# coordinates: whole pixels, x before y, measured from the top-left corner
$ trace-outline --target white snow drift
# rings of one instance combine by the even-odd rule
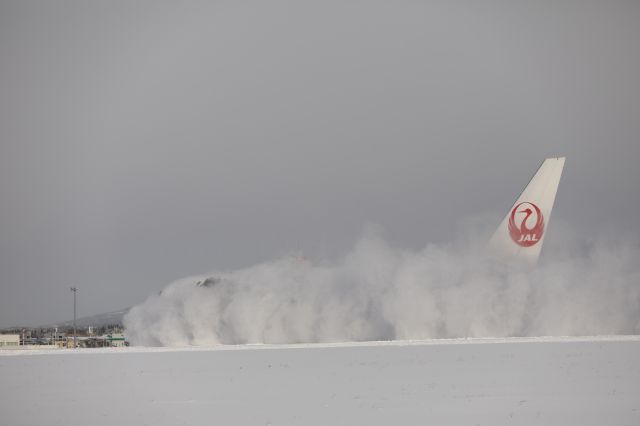
[[[640,334],[640,247],[635,243],[593,244],[572,256],[550,256],[533,271],[514,268],[482,254],[482,250],[431,245],[418,252],[394,249],[374,234],[361,239],[352,252],[339,262],[318,264],[289,257],[239,270],[187,278],[174,283],[131,310],[124,320],[128,337],[134,345],[162,346],[261,343],[285,343],[476,337],[624,334]],[[205,287],[195,284],[212,276]]]

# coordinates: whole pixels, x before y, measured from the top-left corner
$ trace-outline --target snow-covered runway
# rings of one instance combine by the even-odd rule
[[[337,344],[200,348],[139,348],[62,351],[0,351],[0,374],[2,378],[1,425],[107,425],[249,424],[253,425],[430,424],[525,424],[640,425],[640,337],[579,338],[474,339],[415,342],[382,342]]]

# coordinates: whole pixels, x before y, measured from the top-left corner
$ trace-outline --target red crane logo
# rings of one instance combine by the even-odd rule
[[[513,241],[517,244],[523,247],[529,247],[534,245],[540,241],[544,232],[544,219],[540,210],[535,204],[528,202],[523,202],[516,205],[511,212],[509,223],[509,233]],[[532,228],[528,226],[533,219],[529,220],[535,213],[535,223]]]

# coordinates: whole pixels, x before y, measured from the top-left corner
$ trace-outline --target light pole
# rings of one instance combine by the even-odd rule
[[[77,344],[76,325],[76,299],[77,287],[70,287],[70,290],[73,292],[74,296],[74,303],[73,307],[74,311],[73,324],[74,344],[74,348],[77,348]]]

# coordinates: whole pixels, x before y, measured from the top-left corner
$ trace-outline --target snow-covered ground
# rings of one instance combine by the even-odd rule
[[[417,342],[386,342],[274,346],[262,345],[207,348],[141,348],[77,350],[0,351],[0,373],[2,388],[0,424],[15,425],[117,425],[246,424],[252,425],[459,424],[483,425],[520,424],[640,425],[640,337],[613,337],[583,338],[464,339]]]

